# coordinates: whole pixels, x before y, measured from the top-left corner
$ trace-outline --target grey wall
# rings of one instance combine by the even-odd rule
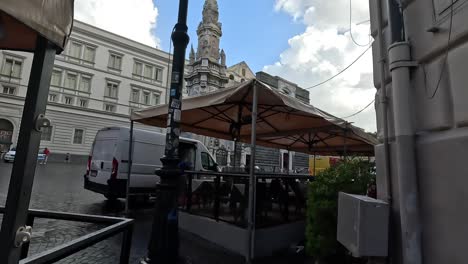
[[[412,46],[412,57],[419,65],[411,69],[411,99],[412,111],[407,114],[412,116],[415,131],[416,145],[417,174],[419,185],[423,233],[423,263],[428,264],[448,263],[455,264],[466,263],[465,249],[468,242],[468,204],[468,170],[466,166],[468,154],[468,78],[467,70],[468,54],[468,0],[455,1],[450,49],[446,61],[447,42],[450,29],[451,0],[409,0],[403,2],[404,9],[405,31]],[[391,170],[394,223],[393,228],[393,263],[401,263],[401,245],[399,211],[398,177],[395,173],[396,164],[392,162]],[[388,28],[384,27],[384,40],[377,37],[377,0],[370,0],[372,34],[376,40],[373,45],[374,69],[374,81],[378,94],[383,92],[380,88],[379,63],[379,44],[388,48]],[[376,155],[379,197],[385,198],[386,187],[385,154],[381,144],[376,149]],[[382,106],[377,99],[376,106],[379,139],[383,140],[383,115]],[[394,133],[393,110],[390,106],[389,113],[389,138],[392,143]],[[387,97],[392,105],[390,73],[386,64]],[[432,98],[440,76],[442,76],[438,90]],[[439,30],[434,33],[428,32],[429,27]],[[386,26],[386,7],[383,13]],[[445,71],[441,74],[445,62]]]

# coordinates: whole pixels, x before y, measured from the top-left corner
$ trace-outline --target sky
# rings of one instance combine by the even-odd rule
[[[372,60],[371,51],[365,51],[370,43],[368,0],[219,0],[220,21],[223,26],[223,35],[220,46],[226,51],[228,66],[245,60],[254,72],[262,71],[279,76],[296,83],[303,88],[309,88],[337,74],[364,53],[362,57],[350,68],[332,80],[322,85],[310,89],[311,104],[338,117],[346,117],[359,111],[371,103],[375,96],[372,74]],[[169,51],[171,30],[177,21],[178,0],[75,0],[75,18],[154,47]],[[188,21],[189,33],[191,39],[188,50],[193,43],[195,49],[197,44],[196,29],[200,21],[204,0],[190,0]],[[372,133],[376,130],[374,105],[372,104],[365,111],[346,120]],[[350,23],[350,2],[352,14]]]

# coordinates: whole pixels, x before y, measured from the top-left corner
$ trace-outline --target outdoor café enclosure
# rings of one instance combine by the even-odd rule
[[[182,111],[173,113],[175,119],[180,121],[180,132],[189,132],[205,136],[248,143],[251,147],[250,168],[244,173],[222,172],[223,173],[185,171],[185,187],[180,196],[179,203],[182,210],[179,216],[179,223],[182,228],[201,236],[224,247],[239,253],[249,258],[253,258],[271,255],[276,250],[284,248],[304,238],[306,194],[307,182],[314,179],[309,175],[262,173],[255,170],[255,151],[256,145],[305,153],[313,155],[357,156],[366,157],[373,156],[376,139],[362,130],[345,121],[278,91],[261,81],[255,79],[231,88],[182,100]],[[131,121],[166,128],[168,119],[168,105],[159,106],[133,112],[131,116]]]

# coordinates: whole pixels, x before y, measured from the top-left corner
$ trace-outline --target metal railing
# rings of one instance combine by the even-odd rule
[[[179,199],[179,205],[181,210],[190,214],[211,218],[216,221],[226,222],[243,228],[247,227],[247,217],[249,194],[249,174],[243,173],[221,173],[186,171],[184,176]],[[307,189],[307,182],[312,181],[313,177],[309,175],[299,174],[256,173],[256,192],[255,197],[256,227],[261,228],[284,224],[305,219],[305,213]]]
[[[56,262],[94,245],[97,243],[121,233],[123,233],[120,258],[120,264],[128,264],[129,262],[134,220],[132,219],[81,214],[36,210],[29,209],[27,219],[27,225],[33,227],[35,218],[61,220],[97,224],[105,224],[110,225],[104,228],[73,240],[35,255],[28,257],[29,247],[30,242],[24,243],[21,249],[21,264],[43,264]],[[0,214],[5,214],[5,208],[0,206]]]

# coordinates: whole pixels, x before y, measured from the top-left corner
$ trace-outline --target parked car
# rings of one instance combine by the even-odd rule
[[[110,127],[99,130],[96,136],[88,159],[87,169],[84,179],[84,188],[91,191],[102,194],[108,199],[125,198],[128,174],[129,155],[129,128],[117,127]],[[164,155],[166,135],[158,133],[135,129],[134,132],[134,145],[132,166],[130,182],[130,192],[145,195],[149,195],[154,193],[156,185],[160,180],[155,171],[161,168],[162,164],[160,160]],[[190,165],[189,170],[200,171],[218,171],[218,167],[207,148],[199,141],[186,138],[180,138],[179,153],[181,160]]]
[[[14,162],[16,154],[16,148],[12,148],[11,150],[6,153],[5,154],[3,158],[4,162],[6,163],[10,162]],[[38,156],[38,161],[41,162],[45,159],[45,155],[41,153],[39,153]]]

